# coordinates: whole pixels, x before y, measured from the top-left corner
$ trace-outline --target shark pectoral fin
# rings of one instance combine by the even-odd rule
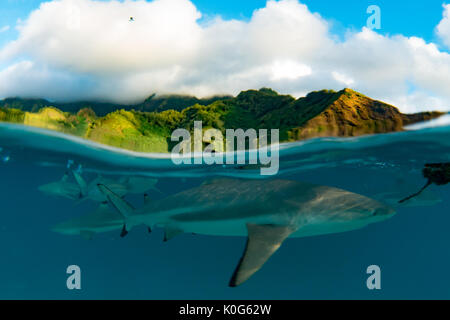
[[[166,226],[165,229],[164,243],[174,238],[179,235],[184,233],[184,231],[176,227],[170,226]]]
[[[78,172],[72,171],[72,172],[77,183],[80,189],[80,198],[85,197],[88,195],[88,187],[86,182]]]
[[[290,226],[261,225],[247,224],[248,238],[246,248],[242,257],[233,275],[229,285],[231,287],[235,287],[240,285],[246,281],[264,265],[267,261],[279,248],[285,239],[286,239],[297,230]]]
[[[81,237],[87,240],[92,240],[95,234],[95,232],[89,231],[81,231],[80,234]]]

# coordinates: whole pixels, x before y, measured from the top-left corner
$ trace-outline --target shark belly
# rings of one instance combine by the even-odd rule
[[[358,230],[366,227],[368,224],[364,222],[357,222],[335,223],[327,223],[325,222],[320,224],[308,224],[301,227],[298,231],[291,235],[292,238],[301,238],[318,236],[332,234],[343,233]]]
[[[248,203],[228,206],[218,203],[209,203],[205,206],[185,208],[178,208],[173,210],[160,212],[153,216],[143,216],[150,217],[158,226],[165,227],[170,226],[179,229],[186,233],[190,233],[214,236],[234,236],[245,237],[248,235],[247,228],[247,224],[270,225],[290,225],[295,224],[294,213],[290,210],[281,210],[278,212],[274,212],[274,208],[270,205],[262,206],[258,204]]]
[[[214,236],[226,236],[247,237],[247,230],[246,226],[248,222],[245,220],[230,220],[226,221],[220,221],[198,222],[190,222],[180,223],[176,225],[186,233],[190,233],[203,235]]]
[[[189,233],[212,236],[226,236],[247,237],[248,234],[247,229],[247,224],[268,225],[284,225],[275,222],[268,217],[264,218],[231,220],[211,221],[198,221],[178,223],[174,222],[172,223],[185,232]],[[299,238],[310,237],[348,232],[365,228],[368,224],[364,222],[329,223],[323,222],[324,223],[305,224],[290,236],[290,238]],[[292,224],[293,229],[297,227],[295,224]]]

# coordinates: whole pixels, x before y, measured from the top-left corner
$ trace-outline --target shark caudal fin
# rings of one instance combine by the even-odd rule
[[[285,240],[296,231],[296,228],[289,226],[259,225],[247,224],[248,234],[248,238],[246,248],[237,268],[236,269],[229,284],[230,287],[237,287],[246,281],[263,266],[274,253],[279,249],[283,242]]]
[[[117,210],[117,211],[122,217],[124,221],[124,225],[122,230],[121,237],[125,237],[134,225],[132,218],[135,214],[135,209],[130,204],[110,190],[109,188],[102,184],[97,184],[99,190],[105,195],[107,199],[109,204]]]
[[[88,194],[88,187],[86,182],[82,177],[80,174],[75,171],[72,171],[74,177],[80,189],[80,198],[85,198]]]

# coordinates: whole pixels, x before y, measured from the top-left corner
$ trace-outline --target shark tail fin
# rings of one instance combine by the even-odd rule
[[[80,174],[75,171],[72,171],[72,172],[77,183],[80,189],[80,198],[83,198],[87,196],[88,194],[88,187],[86,182],[82,177]]]
[[[102,184],[97,184],[99,190],[105,195],[108,200],[108,203],[117,210],[117,211],[123,218],[124,224],[122,232],[120,237],[125,237],[134,225],[132,217],[135,215],[135,209],[126,201],[124,199],[113,192],[106,186]]]

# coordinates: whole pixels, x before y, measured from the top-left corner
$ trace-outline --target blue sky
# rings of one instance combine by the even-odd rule
[[[401,33],[406,36],[418,36],[428,41],[435,40],[434,29],[442,17],[442,6],[444,1],[438,0],[338,0],[302,0],[308,6],[311,11],[320,13],[324,17],[334,23],[334,31],[341,31],[347,28],[361,29],[366,23],[367,16],[365,12],[368,6],[374,4],[378,5],[382,11],[382,28],[381,32],[391,34]],[[211,16],[219,14],[226,19],[236,18],[241,20],[250,18],[254,10],[265,6],[266,0],[192,0],[198,9],[205,15]],[[7,25],[11,26],[10,31],[0,34],[0,45],[7,40],[13,39],[16,35],[13,27],[18,19],[24,20],[32,10],[37,9],[43,0],[1,0],[0,5],[0,28]]]
[[[429,41],[434,39],[434,29],[437,24],[442,18],[442,6],[444,1],[438,0],[338,0],[304,0],[301,2],[307,4],[311,11],[319,13],[324,17],[335,22],[337,29],[341,26],[345,27],[362,28],[366,23],[367,17],[366,10],[369,5],[378,5],[382,11],[382,32],[391,33],[401,33],[407,36],[419,36]],[[202,12],[209,14],[219,13],[226,18],[250,17],[255,8],[265,7],[266,0],[225,0],[221,1],[203,0],[194,0],[194,2]]]

